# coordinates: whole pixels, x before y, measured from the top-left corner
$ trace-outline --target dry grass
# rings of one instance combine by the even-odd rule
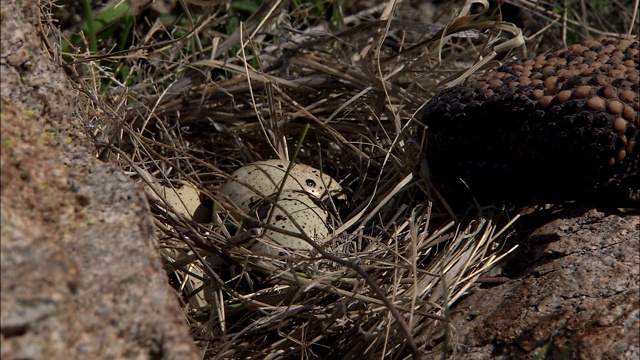
[[[84,97],[87,132],[93,136],[99,158],[119,164],[133,178],[146,183],[156,196],[150,198],[167,273],[180,293],[185,315],[204,359],[235,358],[401,358],[444,346],[454,351],[457,340],[447,322],[448,308],[476,284],[476,280],[514,247],[512,223],[518,219],[497,208],[474,208],[459,213],[430,183],[423,157],[425,127],[418,121],[420,108],[438,89],[456,83],[512,53],[520,55],[520,29],[491,15],[494,8],[483,9],[483,1],[472,1],[472,16],[460,8],[443,7],[430,14],[439,24],[412,21],[420,9],[393,2],[336,8],[330,0],[296,5],[286,1],[266,1],[247,18],[242,11],[230,12],[228,2],[182,1],[161,16],[162,9],[147,10],[143,16],[131,13],[130,46],[120,49],[117,35],[105,36],[94,53],[88,38],[62,53],[51,47]],[[238,247],[238,238],[249,236],[226,210],[216,191],[239,166],[261,159],[290,157],[298,141],[302,143],[295,161],[317,167],[339,180],[348,191],[346,200],[333,203],[338,223],[333,240],[343,245],[317,254],[269,258]],[[552,8],[533,8],[527,1],[507,1],[533,15],[524,35],[530,52],[540,44],[555,44],[555,34],[572,34],[578,38],[615,30],[594,30],[602,21],[587,4],[582,10],[559,14]],[[213,222],[195,222],[174,202],[166,202],[168,191],[185,183],[196,187],[205,199],[216,202]],[[633,23],[623,17],[620,24],[622,32]]]

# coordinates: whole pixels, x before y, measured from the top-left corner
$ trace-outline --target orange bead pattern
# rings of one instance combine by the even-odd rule
[[[515,201],[555,201],[598,196],[605,198],[618,197],[630,199],[640,198],[640,177],[638,173],[640,150],[636,148],[640,135],[639,57],[640,53],[637,38],[611,38],[588,40],[548,54],[529,59],[511,61],[463,84],[445,90],[435,96],[425,107],[423,119],[428,131],[427,158],[433,178],[448,184],[464,181],[470,192],[480,199]]]

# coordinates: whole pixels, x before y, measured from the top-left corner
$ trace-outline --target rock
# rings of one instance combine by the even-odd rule
[[[169,285],[158,254],[152,219],[143,192],[115,166],[98,162],[92,154],[91,144],[82,131],[81,118],[74,107],[77,97],[60,67],[52,62],[40,39],[39,23],[41,14],[38,3],[3,0],[1,10],[2,21],[1,86],[2,91],[1,214],[1,291],[0,358],[5,359],[73,359],[77,358],[193,359],[199,358],[175,294]]]
[[[584,213],[554,220],[535,230],[524,242],[516,254],[506,262],[505,271],[513,277],[509,282],[490,288],[475,287],[469,295],[451,309],[456,359],[509,359],[518,358],[565,359],[636,359],[640,357],[640,287],[638,281],[640,266],[639,217],[635,215],[619,215],[592,210]],[[434,358],[440,358],[442,350],[440,346]]]

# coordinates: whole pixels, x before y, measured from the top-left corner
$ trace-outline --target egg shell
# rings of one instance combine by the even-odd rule
[[[305,191],[293,190],[283,190],[277,202],[279,206],[275,206],[272,201],[277,200],[272,197],[271,201],[264,199],[260,201],[252,208],[250,213],[256,218],[273,226],[291,232],[300,233],[299,229],[293,224],[292,217],[308,236],[321,246],[328,241],[332,226],[331,216],[319,199]],[[276,230],[266,229],[260,236],[256,237],[248,247],[252,252],[273,255],[278,255],[285,250],[313,250],[312,246],[300,237],[284,234]]]
[[[173,186],[165,186],[160,184],[160,182],[156,182],[156,185],[161,192],[164,199],[177,211],[183,215],[191,218],[195,221],[201,223],[206,223],[211,221],[211,214],[209,210],[204,207],[200,200],[199,191],[194,185],[186,182],[179,181]],[[151,198],[161,200],[150,187],[145,187],[145,191]]]
[[[226,195],[242,210],[246,212],[267,196],[271,196],[277,192],[283,180],[285,181],[283,189],[288,190],[298,190],[306,192],[317,198],[322,199],[341,190],[340,184],[333,178],[310,166],[302,164],[294,164],[288,176],[286,172],[289,165],[286,161],[274,159],[255,162],[238,169],[232,175],[232,179],[221,187],[220,193]]]

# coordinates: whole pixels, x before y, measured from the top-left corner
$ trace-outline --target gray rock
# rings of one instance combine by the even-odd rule
[[[45,49],[39,32],[40,12],[38,2],[3,0],[1,10],[2,21],[1,86],[2,95],[1,210],[1,289],[0,357],[8,359],[199,359],[176,295],[169,285],[159,257],[152,220],[144,193],[115,166],[98,162],[92,155],[91,143],[81,130],[82,123],[75,107],[77,97],[60,67],[53,63]]]
[[[535,230],[505,265],[505,271],[514,275],[512,280],[498,286],[487,288],[476,287],[471,294],[453,307],[451,322],[456,334],[451,343],[456,349],[456,359],[512,359],[516,358],[567,359],[637,359],[640,355],[640,286],[638,282],[640,265],[639,216],[609,214],[595,210],[554,220]],[[437,356],[441,356],[442,350],[440,346]]]

